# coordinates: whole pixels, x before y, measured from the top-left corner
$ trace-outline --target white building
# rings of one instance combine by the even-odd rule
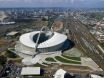
[[[18,41],[15,47],[15,52],[20,56],[25,59],[22,60],[22,62],[23,64],[28,65],[36,64],[37,62],[41,62],[42,64],[42,62],[41,58],[37,56],[39,54],[37,53],[42,53],[44,54],[48,52],[50,55],[53,51],[55,54],[55,52],[64,50],[69,47],[69,43],[67,39],[67,36],[56,32],[50,31],[42,31],[42,30],[44,27],[44,25],[40,31],[36,31],[24,34],[20,36],[19,41],[19,43]]]
[[[72,76],[65,71],[66,70],[60,69],[59,70],[58,69],[54,75],[53,74],[54,78],[73,78],[75,76]]]
[[[26,75],[30,75],[28,76],[35,75],[40,75],[40,67],[23,67],[21,71],[21,75],[25,76]]]
[[[92,78],[102,78],[102,77],[97,75],[91,74],[90,73],[91,77]]]
[[[59,69],[59,71],[58,69],[54,75],[54,78],[64,78],[64,76],[66,72],[65,70],[61,69]]]

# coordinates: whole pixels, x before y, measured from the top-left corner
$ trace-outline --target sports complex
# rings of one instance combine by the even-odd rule
[[[28,65],[34,64],[38,62],[42,63],[43,62],[41,57],[38,55],[40,54],[45,55],[43,56],[42,57],[43,57],[46,55],[48,55],[48,56],[56,53],[56,54],[60,55],[61,51],[69,47],[69,43],[67,39],[67,36],[63,34],[61,34],[57,32],[55,32],[51,30],[52,31],[47,30],[47,27],[45,26],[43,26],[40,31],[35,31],[27,33],[24,34],[20,36],[19,40],[15,46],[15,50],[18,55],[22,56],[22,58],[24,58],[22,61],[23,64]]]
[[[63,45],[65,45],[65,43],[67,40],[67,36],[53,31],[42,31],[42,30],[44,27],[39,31],[36,31],[28,33],[26,33],[20,36],[18,44],[15,46],[15,50],[24,54],[31,55],[39,53],[47,52],[51,52],[58,51],[63,49]]]
[[[67,40],[67,36],[63,34],[61,34],[57,32],[51,31],[53,30],[49,31],[46,26],[43,26],[40,31],[35,31],[27,33],[24,34],[20,36],[19,40],[15,46],[15,53],[19,55],[19,56],[23,58],[22,61],[23,64],[26,65],[33,65],[37,63],[39,63],[39,64],[47,66],[47,64],[52,64],[69,65],[86,66],[87,66],[93,69],[94,70],[101,70],[98,66],[92,59],[88,58],[81,57],[82,55],[82,53],[78,50],[75,48],[71,48],[73,47],[69,48],[71,49],[65,50],[71,46],[71,45],[70,41]],[[64,50],[64,53],[61,52]]]

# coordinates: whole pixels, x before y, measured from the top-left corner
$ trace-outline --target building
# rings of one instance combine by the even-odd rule
[[[59,15],[60,20],[61,19],[64,19],[65,17],[65,15]]]
[[[72,76],[66,72],[66,71],[62,69],[58,69],[54,75],[53,74],[54,78],[74,78],[76,77]]]
[[[100,24],[99,26],[102,26],[100,27],[104,26],[104,24]]]
[[[102,77],[97,75],[91,74],[90,73],[91,77],[92,78],[102,78]]]
[[[40,75],[41,71],[40,67],[23,67],[21,71],[21,75],[24,76],[29,76]]]
[[[49,17],[48,16],[44,16],[44,17],[47,21]]]
[[[66,72],[65,70],[61,69],[59,69],[59,71],[58,69],[54,75],[54,78],[64,78],[64,76]]]
[[[19,35],[19,33],[15,31],[11,31],[13,32],[8,32],[10,33],[6,34],[6,38],[11,39],[9,38],[13,38]]]
[[[56,51],[61,50],[61,49],[67,40],[67,36],[56,32],[48,31],[36,31],[32,32],[21,35],[18,43],[15,47],[15,50],[24,54],[31,55],[33,55],[33,53],[36,54],[38,52],[52,52]],[[33,50],[37,49],[36,50],[36,51]],[[37,37],[40,36],[39,38]],[[37,40],[38,38],[38,42]]]
[[[45,29],[46,27],[47,26],[43,26],[40,31],[36,31],[24,34],[20,36],[19,40],[16,45],[15,48],[15,52],[20,56],[25,59],[22,60],[22,62],[23,64],[28,65],[32,65],[37,63],[40,62],[42,63],[42,61],[40,57],[38,57],[38,54],[51,54],[57,52],[59,52],[68,48],[69,47],[69,43],[67,39],[67,36],[53,31],[46,31],[48,30],[42,31],[44,27]]]

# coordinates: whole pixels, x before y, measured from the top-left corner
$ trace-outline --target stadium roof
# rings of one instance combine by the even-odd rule
[[[54,78],[64,78],[64,76],[66,72],[66,71],[62,69],[58,69],[60,70],[57,70],[54,76]]]
[[[52,38],[49,39],[37,45],[39,46],[36,48],[45,48],[54,46],[59,44],[63,42],[67,39],[67,36],[56,32],[54,32],[54,36],[53,34]],[[20,37],[20,42],[26,46],[34,48],[36,44],[33,40],[34,39],[32,39],[34,35],[40,32],[41,31],[37,31],[33,32],[24,34]]]
[[[23,67],[21,73],[21,75],[40,75],[40,67]]]

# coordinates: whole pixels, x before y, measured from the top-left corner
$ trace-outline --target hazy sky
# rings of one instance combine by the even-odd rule
[[[78,8],[82,7],[80,8],[86,7],[84,8],[88,7],[89,8],[90,7],[95,8],[93,7],[98,8],[96,7],[100,8],[98,7],[104,7],[104,0],[0,0],[0,7],[73,7]]]

